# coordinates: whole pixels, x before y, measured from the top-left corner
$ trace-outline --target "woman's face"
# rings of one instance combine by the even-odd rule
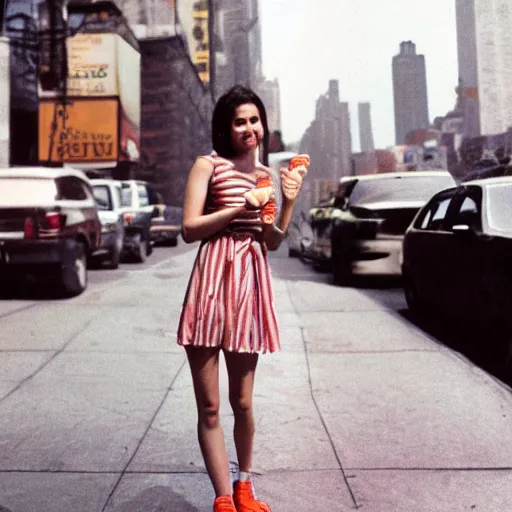
[[[264,132],[263,126],[261,122],[259,110],[253,103],[239,105],[236,109],[234,117],[231,126],[231,142],[236,152],[243,154],[255,149],[263,138]]]

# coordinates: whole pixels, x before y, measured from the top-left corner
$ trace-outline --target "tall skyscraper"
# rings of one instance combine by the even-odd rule
[[[370,103],[363,102],[358,104],[358,117],[359,125],[360,147],[360,152],[371,152],[375,150],[374,142],[371,118],[371,108]]]
[[[261,80],[256,84],[255,89],[256,92],[260,97],[264,103],[267,114],[268,125],[270,132],[281,130],[280,97],[280,89],[278,79],[276,78],[273,80]]]
[[[258,0],[211,0],[214,12],[215,31],[218,36],[213,43],[213,48],[215,55],[215,89],[214,94],[216,98],[235,84],[240,84],[256,88],[257,84],[263,80],[262,71],[262,54],[261,31]]]
[[[400,43],[400,53],[393,57],[392,65],[394,96],[395,124],[396,143],[399,145],[404,144],[407,133],[415,129],[428,128],[429,121],[427,91],[425,57],[416,53],[416,46],[411,40]]]
[[[470,136],[495,134],[505,132],[512,124],[512,68],[510,64],[512,60],[512,6],[509,0],[456,0],[459,77],[461,83],[465,117],[464,122],[464,134]]]

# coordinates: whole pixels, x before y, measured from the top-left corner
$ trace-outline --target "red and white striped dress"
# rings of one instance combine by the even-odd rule
[[[178,344],[183,346],[220,347],[228,351],[249,353],[260,352],[274,352],[280,349],[279,337],[274,305],[270,271],[265,244],[261,243],[262,225],[259,211],[246,211],[225,229],[209,239],[202,242],[193,267],[181,314],[178,331]],[[244,193],[256,186],[257,176],[237,171],[233,163],[217,156],[207,156],[214,166],[210,184],[205,213],[210,213],[226,207],[245,205]]]

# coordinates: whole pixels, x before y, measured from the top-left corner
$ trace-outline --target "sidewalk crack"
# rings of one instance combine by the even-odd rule
[[[347,474],[343,466],[340,458],[335,447],[334,441],[327,427],[326,423],[318,405],[313,389],[309,356],[307,344],[304,334],[304,327],[301,326],[300,329],[303,346],[306,359],[306,363],[308,376],[308,384],[311,397],[314,405],[330,444],[334,455],[337,461],[345,483],[350,494],[353,503],[356,509],[360,508],[358,504],[353,491],[350,485]],[[286,286],[288,294],[294,310],[299,317],[301,315],[292,299],[292,296],[290,292],[288,281],[287,281]]]
[[[125,465],[107,498],[101,512],[105,512],[106,509],[125,475],[128,471],[127,470],[137,454],[154,422],[168,397],[175,383],[186,364],[186,358],[184,358],[183,362],[177,371],[166,391],[160,403],[156,409],[138,443],[129,459]]]

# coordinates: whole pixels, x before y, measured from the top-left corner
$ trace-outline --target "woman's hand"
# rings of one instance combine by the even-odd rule
[[[289,201],[295,201],[300,191],[301,186],[303,181],[302,175],[294,170],[291,171],[285,167],[280,168],[281,176],[281,183],[282,193],[284,198]]]

